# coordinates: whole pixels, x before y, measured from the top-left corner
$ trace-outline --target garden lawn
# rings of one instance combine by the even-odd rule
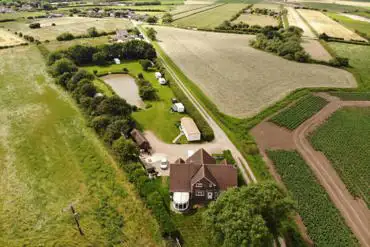
[[[329,159],[339,175],[354,196],[361,197],[370,207],[370,190],[369,186],[370,176],[370,116],[370,108],[344,108],[334,113],[330,118],[311,135],[311,141],[315,149],[323,152]]]
[[[99,74],[105,74],[111,72],[122,72],[123,68],[127,68],[130,74],[136,76],[140,73],[142,73],[145,79],[149,81],[157,91],[159,97],[159,101],[145,101],[148,109],[143,109],[132,114],[134,118],[144,130],[148,130],[152,131],[162,140],[168,143],[172,143],[173,139],[180,133],[178,128],[176,125],[185,114],[175,113],[170,111],[172,104],[171,99],[175,97],[169,86],[163,86],[159,84],[155,77],[154,72],[156,71],[144,71],[138,62],[126,62],[119,65],[115,64],[108,66],[95,66],[83,67],[92,73],[96,69]]]
[[[329,42],[328,44],[331,49],[339,56],[345,57],[349,58],[349,65],[352,67],[348,69],[355,75],[358,82],[360,92],[361,91],[369,91],[370,89],[370,47],[362,45],[356,45],[343,43]]]
[[[295,129],[305,121],[321,110],[328,102],[324,99],[318,96],[310,95],[298,101],[291,106],[283,110],[279,113],[271,118],[270,121],[280,126],[285,127],[291,130]]]
[[[352,30],[353,31],[357,30],[361,32],[366,34],[369,38],[370,36],[370,23],[368,22],[360,21],[351,19],[351,18],[335,13],[327,13],[328,16],[337,21],[344,26]]]
[[[214,28],[220,25],[223,21],[228,20],[239,11],[247,6],[247,4],[227,4],[209,10],[185,17],[173,22],[173,25],[184,27],[207,28]]]
[[[318,182],[310,169],[298,153],[293,151],[268,151],[268,156],[273,162],[284,183],[292,195],[293,199],[297,201],[297,210],[302,219],[304,224],[307,228],[310,237],[318,247],[325,246],[347,247],[348,246],[358,246],[357,242],[350,230],[345,223],[338,210],[331,201],[324,188]]]
[[[162,245],[157,223],[138,197],[134,189],[101,142],[96,137],[93,131],[86,127],[86,121],[70,97],[56,86],[47,73],[43,58],[35,45],[1,50],[0,55],[0,170],[0,246],[112,246],[121,240],[128,246],[153,246]],[[82,238],[79,234],[69,207],[72,203],[79,215],[81,228],[85,234]]]

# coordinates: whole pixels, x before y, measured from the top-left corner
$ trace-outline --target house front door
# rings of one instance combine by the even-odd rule
[[[211,200],[212,198],[213,200],[213,192],[207,192],[207,199]]]

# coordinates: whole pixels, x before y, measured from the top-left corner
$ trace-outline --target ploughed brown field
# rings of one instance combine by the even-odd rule
[[[155,27],[159,44],[170,57],[191,80],[215,103],[219,110],[227,114],[238,117],[247,117],[257,113],[268,106],[273,104],[291,92],[299,88],[310,87],[340,87],[347,88],[356,86],[356,82],[353,76],[347,71],[326,66],[311,64],[303,64],[286,60],[280,57],[249,47],[249,41],[255,37],[250,35],[226,34],[179,29],[168,27]]]

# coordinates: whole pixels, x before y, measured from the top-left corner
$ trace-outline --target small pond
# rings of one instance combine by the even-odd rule
[[[126,100],[129,104],[134,105],[141,108],[145,105],[139,95],[139,89],[136,83],[134,78],[129,75],[125,74],[112,74],[105,76],[101,77],[105,82],[106,83],[111,86],[111,87],[117,95]]]

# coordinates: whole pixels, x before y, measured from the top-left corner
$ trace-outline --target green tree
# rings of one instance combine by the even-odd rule
[[[105,98],[103,99],[96,108],[98,114],[103,115],[105,114],[113,116],[119,116],[126,117],[130,115],[132,111],[132,109],[130,105],[123,99],[118,96],[111,96],[113,97]]]
[[[284,226],[292,214],[294,209],[294,203],[290,198],[286,196],[285,192],[273,182],[261,182],[263,183],[253,184],[239,188],[230,189],[220,195],[218,199],[210,204],[209,208],[205,212],[203,216],[206,229],[209,229],[214,241],[223,246],[267,246],[280,235],[284,233]]]
[[[153,100],[157,99],[156,89],[155,89],[150,85],[145,85],[140,87],[139,92],[140,97],[144,100]]]
[[[94,53],[93,58],[93,63],[97,65],[103,65],[107,63],[106,58],[106,54],[103,52],[96,52],[98,53]]]
[[[108,126],[111,122],[111,118],[107,116],[97,116],[93,118],[91,122],[91,125],[98,134],[103,134]]]
[[[141,59],[139,62],[142,67],[144,71],[148,71],[148,70],[152,65],[151,61],[147,59]]]
[[[131,125],[131,121],[129,120],[124,119],[119,119],[115,121],[114,121],[107,126],[104,136],[104,141],[108,142],[106,143],[111,143],[116,140],[122,136],[125,136],[130,130],[132,126]]]
[[[73,40],[75,38],[74,35],[68,32],[64,32],[66,33],[63,33],[57,36],[56,39],[59,41],[64,41]]]
[[[87,33],[89,37],[97,37],[99,34],[96,28],[94,27],[89,28],[87,29]]]
[[[70,60],[66,58],[62,58],[58,60],[51,66],[50,71],[52,75],[56,77],[57,76],[64,74],[62,73],[71,72],[75,72],[77,69],[76,65]]]
[[[147,28],[147,34],[149,38],[150,39],[154,41],[156,40],[156,36],[157,32],[152,28]]]
[[[150,16],[147,18],[147,22],[151,24],[153,24],[157,23],[158,19],[156,16]]]
[[[37,29],[42,27],[41,26],[40,23],[31,23],[30,25],[29,23],[29,28],[33,29]]]
[[[125,163],[126,163],[137,160],[139,155],[139,150],[137,146],[130,140],[125,139],[124,137],[120,137],[119,139],[114,141],[112,147],[113,151],[118,158],[120,162]]]
[[[168,23],[166,24],[171,23],[172,23],[173,19],[171,14],[169,13],[167,13],[163,15],[162,19],[163,23]]]

